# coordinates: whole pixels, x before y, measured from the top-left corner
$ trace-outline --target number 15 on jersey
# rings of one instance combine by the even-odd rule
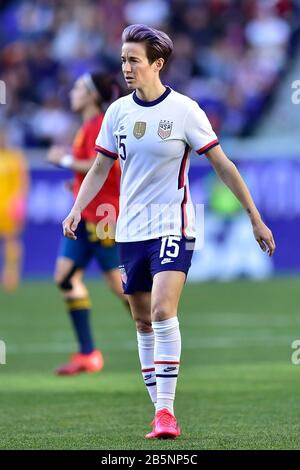
[[[116,136],[117,142],[118,152],[121,159],[125,161],[127,157],[126,147],[125,143],[126,141],[127,135],[118,135]]]

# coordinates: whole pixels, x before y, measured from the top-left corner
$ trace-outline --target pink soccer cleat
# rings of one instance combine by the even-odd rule
[[[104,366],[104,360],[101,351],[95,349],[92,353],[88,354],[77,353],[72,356],[69,363],[59,368],[55,372],[59,375],[74,375],[78,374],[82,372],[97,372],[101,371]]]
[[[154,428],[155,423],[155,419],[153,419],[153,420],[150,424],[153,428],[151,432],[147,433],[145,436],[146,439],[151,439],[156,438],[156,434]]]
[[[180,428],[175,417],[168,409],[162,409],[155,413],[154,423],[154,427],[152,432],[148,433],[146,437],[149,438],[174,439],[180,436],[181,432]]]

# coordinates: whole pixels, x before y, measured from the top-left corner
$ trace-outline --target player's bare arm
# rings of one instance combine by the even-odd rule
[[[254,236],[263,251],[268,251],[269,256],[272,256],[276,247],[271,230],[264,224],[247,187],[244,181],[234,163],[227,158],[220,145],[218,145],[206,153],[207,157],[219,177],[229,188],[233,192],[247,212],[252,224]]]
[[[85,160],[73,159],[73,161],[70,167],[70,169],[79,173],[86,174],[87,174],[90,169],[93,165],[95,160],[95,157]]]
[[[52,164],[58,166],[64,167],[69,169],[83,174],[87,174],[90,169],[95,161],[95,157],[88,159],[81,160],[77,159],[72,155],[68,155],[65,148],[60,146],[52,146],[49,150],[47,157],[47,161]]]
[[[66,237],[76,240],[75,232],[81,219],[81,213],[100,190],[105,182],[111,168],[114,162],[114,160],[98,154],[91,168],[87,174],[82,184],[74,205],[69,214],[63,222],[63,232]]]

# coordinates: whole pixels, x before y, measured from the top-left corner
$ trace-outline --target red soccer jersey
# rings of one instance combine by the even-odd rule
[[[119,162],[116,160],[102,188],[96,196],[82,213],[82,218],[87,221],[97,223],[102,217],[96,215],[97,208],[101,204],[111,204],[115,207],[116,214],[118,217],[119,207],[120,181],[121,174],[120,169]],[[84,123],[78,131],[73,142],[73,154],[76,160],[86,160],[95,157],[95,142],[99,132],[104,117],[104,113],[101,113],[100,115]],[[74,190],[73,190],[75,199],[76,198],[85,175],[75,171]]]

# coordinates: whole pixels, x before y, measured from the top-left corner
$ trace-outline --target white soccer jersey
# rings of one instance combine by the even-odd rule
[[[140,241],[170,235],[196,237],[194,209],[190,197],[188,175],[191,148],[201,155],[219,143],[204,111],[191,99],[168,88],[156,101],[148,102],[140,100],[135,92],[114,102],[106,112],[96,144],[97,152],[114,159],[120,158],[121,169],[120,210],[117,226],[116,237],[117,242]]]

